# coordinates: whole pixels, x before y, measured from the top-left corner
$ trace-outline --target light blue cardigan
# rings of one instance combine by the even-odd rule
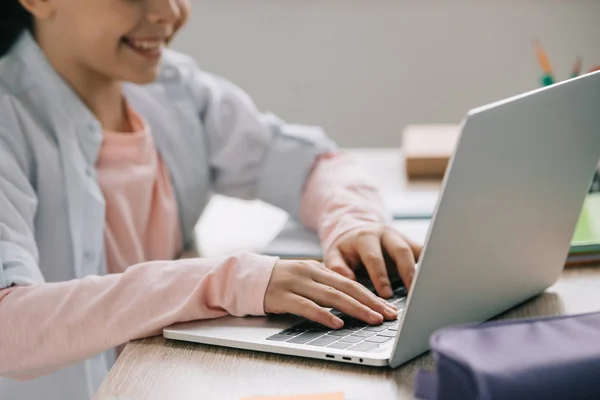
[[[95,166],[102,140],[102,126],[49,63],[31,35],[27,32],[0,61],[0,289],[15,285],[27,285],[76,279],[92,274],[101,275],[106,273],[103,238],[105,219],[105,204],[95,176]],[[213,192],[248,199],[260,198],[297,216],[304,182],[317,156],[333,149],[334,145],[319,128],[289,125],[273,116],[259,113],[248,96],[237,87],[218,77],[202,72],[189,57],[168,50],[164,56],[158,81],[145,86],[125,85],[125,96],[132,107],[148,121],[160,153],[168,168],[178,202],[184,243],[189,244],[193,241],[193,228]],[[22,383],[0,378],[0,397],[10,399],[78,400],[90,397],[100,386],[114,360],[114,352],[106,352],[84,362],[61,370],[45,377]],[[1,324],[11,323],[0,319]]]

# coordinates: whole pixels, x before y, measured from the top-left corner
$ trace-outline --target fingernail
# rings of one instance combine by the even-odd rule
[[[390,285],[386,284],[384,284],[381,291],[383,296],[387,298],[392,297],[393,293]]]
[[[372,311],[370,313],[371,320],[376,323],[381,323],[384,319],[384,317],[380,314],[376,312]]]
[[[344,325],[344,321],[339,318],[335,316],[332,316],[332,322],[335,328],[338,329],[342,328]]]
[[[388,315],[393,317],[397,317],[398,313],[398,311],[397,310],[389,309],[387,311]]]

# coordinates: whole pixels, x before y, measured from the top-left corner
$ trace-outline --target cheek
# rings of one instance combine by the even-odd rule
[[[91,67],[102,70],[113,70],[113,67],[117,67],[121,58],[123,57],[124,50],[121,40],[126,35],[135,27],[135,23],[122,16],[111,14],[110,18],[106,17],[102,17],[89,21],[86,25],[83,21],[79,22],[77,39],[78,51]]]
[[[183,28],[184,27],[188,20],[190,16],[191,10],[191,6],[192,8],[190,1],[186,0],[179,0],[178,3],[179,8],[181,17],[180,17],[179,21],[175,24],[173,37],[181,28]]]
[[[77,45],[80,60],[84,63],[91,69],[106,74],[110,71],[114,72],[116,67],[120,64],[119,60],[123,51],[120,45],[119,36],[103,30],[97,30],[89,29],[79,36]]]
[[[112,19],[106,18],[99,18],[87,23],[81,22],[77,28],[78,33],[77,38],[81,45],[80,50],[85,52],[93,57],[97,56],[110,57],[112,52],[112,57],[114,57],[119,47],[121,39],[131,30],[134,24],[129,24],[121,18],[115,18],[114,15]]]

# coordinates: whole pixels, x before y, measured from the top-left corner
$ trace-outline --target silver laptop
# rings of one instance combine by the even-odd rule
[[[469,111],[463,123],[461,137],[448,169],[412,287],[408,295],[402,288],[396,289],[394,301],[401,310],[397,321],[390,321],[378,326],[370,326],[342,315],[346,325],[343,330],[333,331],[294,316],[281,316],[238,318],[231,317],[179,324],[163,329],[166,338],[244,349],[358,364],[395,367],[428,350],[428,337],[436,330],[450,325],[484,321],[545,290],[557,280],[562,270],[582,205],[591,183],[600,155],[600,71]]]

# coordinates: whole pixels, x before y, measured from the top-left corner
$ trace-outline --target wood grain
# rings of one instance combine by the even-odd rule
[[[237,400],[245,396],[306,394],[324,392],[344,392],[346,400],[373,399],[412,399],[414,375],[419,368],[433,368],[433,362],[429,354],[423,355],[397,369],[367,367],[230,349],[166,340],[160,336],[129,343],[121,355],[94,399],[99,400],[209,399],[224,400]],[[566,270],[559,281],[545,293],[501,315],[500,319],[583,313],[600,310],[600,268],[579,268]]]

